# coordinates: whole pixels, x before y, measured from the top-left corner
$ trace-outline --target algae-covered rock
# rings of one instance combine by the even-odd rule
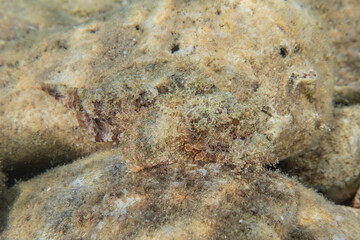
[[[260,172],[233,173],[230,167],[210,163],[193,165],[181,163],[156,167],[137,172],[129,172],[121,155],[106,152],[96,154],[66,166],[59,167],[33,179],[19,184],[12,189],[19,194],[9,214],[9,222],[2,235],[6,239],[177,239],[292,239],[335,239],[340,236],[353,240],[360,234],[359,230],[360,218],[359,214],[347,208],[333,205],[312,191],[305,188],[296,182],[280,174],[265,170]]]
[[[40,159],[44,162],[66,161],[107,146],[103,144],[93,144],[89,141],[115,143],[121,147],[138,169],[156,164],[175,162],[179,159],[210,160],[234,163],[244,167],[248,161],[263,164],[275,161],[298,153],[317,140],[331,111],[332,73],[331,53],[320,23],[294,1],[145,1],[138,0],[125,3],[120,10],[65,31],[49,35],[23,52],[19,52],[9,59],[5,53],[0,57],[3,63],[0,69],[5,93],[1,98],[1,127],[5,129],[1,143],[1,158],[5,158],[8,168],[18,163]],[[151,162],[142,162],[137,159],[151,159]],[[169,152],[176,156],[175,160],[169,157]],[[155,158],[141,158],[151,155]]]
[[[8,44],[17,44],[13,42],[25,39],[26,37],[26,41],[36,41],[36,35],[47,32],[52,32],[66,29],[66,27],[73,26],[88,21],[89,19],[98,15],[121,7],[121,1],[111,0],[96,1],[94,0],[77,0],[73,1],[63,0],[37,0],[35,1],[19,0],[13,1],[0,1],[0,25],[1,29],[0,34],[0,49],[9,47]]]
[[[335,102],[348,105],[349,104],[356,104],[360,103],[360,81],[356,82],[341,86],[334,86],[334,100]]]
[[[329,129],[318,144],[298,156],[285,160],[282,164],[284,169],[291,175],[298,176],[299,180],[307,185],[315,188],[322,192],[330,199],[336,202],[341,202],[353,196],[360,184],[360,105],[355,105],[350,107],[336,108],[334,112],[334,119]]]
[[[171,0],[147,1],[40,0],[36,1],[0,1],[0,161],[13,187],[8,188],[0,202],[0,238],[9,239],[356,239],[359,235],[360,213],[352,208],[336,206],[294,180],[264,167],[283,159],[282,167],[308,186],[318,189],[337,203],[354,194],[359,184],[359,106],[341,108],[337,105],[332,115],[333,70],[336,72],[335,102],[353,104],[358,102],[356,50],[359,34],[354,22],[358,5],[352,0],[326,2],[301,0],[240,1],[236,0],[189,1]],[[16,183],[13,179],[29,177],[53,165],[75,160],[72,164],[53,169],[29,180]],[[0,195],[6,181],[0,170]],[[95,152],[84,159],[74,159]],[[345,10],[349,16],[341,16]],[[334,67],[332,55],[336,56]]]

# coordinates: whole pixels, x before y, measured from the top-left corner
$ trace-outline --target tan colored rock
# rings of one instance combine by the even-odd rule
[[[302,188],[300,196],[300,203],[298,207],[299,209],[297,219],[300,231],[297,236],[301,239],[357,239],[359,235],[359,228],[360,212],[353,208],[349,207],[335,205],[326,201],[321,197],[308,189]]]
[[[334,102],[348,105],[352,104],[356,104],[360,103],[360,81],[356,82],[341,86],[335,86],[334,89]]]
[[[329,129],[319,142],[319,144],[299,155],[286,160],[282,163],[283,167],[290,175],[294,175],[298,177],[300,181],[304,183],[308,186],[314,187],[323,193],[330,199],[336,202],[341,202],[351,197],[356,191],[360,183],[360,105],[349,106],[351,107],[336,108],[334,112],[334,119]]]
[[[48,31],[58,31],[67,27],[80,24],[89,20],[89,19],[98,15],[121,7],[121,1],[113,0],[96,1],[94,0],[77,0],[73,1],[63,0],[39,0],[35,1],[19,0],[13,1],[0,1],[0,25],[1,29],[0,34],[0,49],[8,47],[6,44],[26,38],[27,41],[32,40],[35,36],[37,34]]]
[[[341,201],[354,192],[359,179],[358,145],[359,106],[335,110],[335,119],[330,124],[333,71],[331,46],[326,40],[330,35],[340,72],[334,101],[350,104],[358,102],[356,84],[356,47],[357,29],[354,25],[342,27],[337,34],[335,30],[344,23],[353,21],[356,15],[340,16],[343,8],[350,13],[356,12],[356,2],[349,0],[339,9],[333,0],[327,6],[312,2],[313,11],[302,1],[226,1],[110,1],[75,0],[19,1],[0,3],[0,84],[0,158],[7,173],[66,162],[100,149],[114,148],[110,151],[97,153],[67,166],[57,168],[6,191],[9,208],[1,206],[0,229],[5,228],[0,238],[9,239],[27,238],[32,239],[119,239],[223,239],[355,239],[359,234],[360,217],[358,212],[350,208],[335,206],[293,180],[279,174],[264,170],[261,166],[301,153],[285,163],[293,163],[290,173],[301,177],[303,182],[319,189],[334,201]],[[336,9],[335,18],[328,13]],[[0,174],[0,193],[3,178]],[[16,196],[12,206],[11,197]]]
[[[59,167],[33,179],[16,185],[11,191],[19,193],[10,211],[8,224],[1,236],[6,239],[74,239],[78,238],[87,239],[228,239],[335,239],[339,238],[354,239],[359,235],[360,214],[345,207],[336,206],[328,202],[314,192],[303,187],[296,182],[280,174],[269,171],[234,173],[230,167],[209,163],[200,165],[182,164],[164,165],[134,173],[128,172],[123,156],[110,152],[103,152],[75,162],[67,166]]]
[[[100,14],[115,10],[122,5],[117,1],[97,1],[87,0],[65,1],[61,0],[31,1],[17,0],[15,1],[0,1],[0,105],[1,130],[0,135],[0,158],[6,171],[17,178],[23,175],[32,175],[28,172],[35,172],[59,163],[65,163],[94,150],[98,147],[83,140],[73,113],[66,110],[59,104],[50,101],[37,86],[36,82],[43,81],[41,73],[37,74],[38,68],[47,71],[44,62],[34,68],[23,67],[25,61],[35,61],[38,56],[31,54],[33,48],[45,48],[41,55],[44,61],[51,53],[53,48],[64,48],[63,42],[52,39],[54,32],[66,31],[75,25],[83,23]],[[49,37],[49,41],[43,41],[45,37]],[[53,57],[62,57],[58,55]]]
[[[332,75],[331,52],[317,21],[294,1],[245,1],[211,1],[189,2],[188,1],[134,1],[130,2],[119,11],[102,19],[96,19],[62,33],[56,33],[41,40],[29,50],[19,51],[9,60],[5,54],[0,56],[2,64],[0,77],[5,86],[1,100],[1,128],[6,129],[0,145],[2,149],[0,157],[6,159],[8,166],[35,159],[60,161],[70,159],[106,146],[102,144],[93,144],[89,141],[108,141],[120,144],[129,160],[138,163],[136,169],[157,164],[187,159],[194,160],[212,160],[235,163],[241,167],[247,167],[247,163],[264,164],[296,154],[317,140],[331,111]],[[137,160],[150,155],[155,157],[146,163]],[[54,99],[59,100],[74,110],[66,109]]]
[[[353,207],[358,208],[360,208],[360,186],[359,189],[357,191],[353,200]]]

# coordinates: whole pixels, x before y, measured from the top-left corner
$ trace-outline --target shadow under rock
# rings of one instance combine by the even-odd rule
[[[14,187],[5,190],[0,197],[0,234],[6,227],[8,222],[9,216],[10,211],[12,207],[20,192],[18,188]]]
[[[30,179],[45,172],[50,169],[51,169],[60,165],[63,165],[71,163],[79,157],[75,155],[72,159],[67,156],[63,158],[59,156],[59,159],[65,159],[63,160],[54,162],[47,158],[45,158],[41,160],[34,164],[34,163],[29,164],[29,163],[18,164],[13,166],[5,167],[2,171],[7,175],[7,179],[6,186],[9,188],[13,186],[19,181],[25,181]]]

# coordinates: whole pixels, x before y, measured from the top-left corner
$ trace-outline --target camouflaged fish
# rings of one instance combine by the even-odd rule
[[[78,88],[70,88],[65,86],[46,84],[42,85],[43,90],[60,101],[67,107],[75,111],[80,128],[91,139],[96,142],[113,142],[119,145],[129,160],[128,164],[132,166],[133,171],[162,164],[169,164],[181,161],[207,161],[231,164],[242,169],[246,168],[251,165],[261,166],[265,163],[273,163],[275,160],[272,153],[270,143],[265,136],[259,133],[257,128],[259,120],[257,112],[245,105],[238,103],[231,93],[221,91],[203,76],[195,71],[180,72],[162,77],[152,85],[147,84],[140,78],[127,79],[120,76],[116,79],[102,82],[88,89]]]

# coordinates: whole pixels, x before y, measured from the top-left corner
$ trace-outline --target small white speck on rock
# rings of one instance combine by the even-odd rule
[[[206,176],[207,174],[207,170],[202,168],[203,169],[199,169],[199,173],[203,176]]]

